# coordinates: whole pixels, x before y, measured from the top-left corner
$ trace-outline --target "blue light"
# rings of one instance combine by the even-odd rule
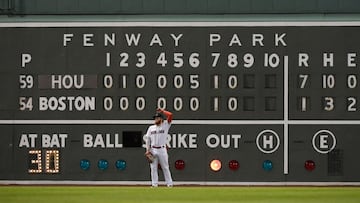
[[[124,160],[117,160],[115,164],[116,168],[119,170],[125,170],[126,166],[126,161]]]
[[[268,160],[266,160],[262,163],[264,164],[262,165],[264,170],[267,171],[271,171],[273,169],[273,165],[272,161]]]
[[[98,168],[101,170],[106,170],[108,167],[108,161],[104,159],[100,159],[98,162]]]
[[[80,160],[80,167],[81,169],[86,171],[87,170],[90,168],[90,161],[85,159],[81,159],[83,160]]]

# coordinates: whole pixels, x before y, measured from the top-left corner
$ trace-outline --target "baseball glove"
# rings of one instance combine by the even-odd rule
[[[149,163],[152,163],[153,162],[155,158],[151,152],[146,152],[145,155],[145,157]]]

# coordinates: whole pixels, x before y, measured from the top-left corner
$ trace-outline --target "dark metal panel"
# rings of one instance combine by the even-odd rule
[[[319,11],[330,12],[334,12],[334,13],[343,11],[345,10],[340,7],[341,0],[318,0],[318,7]]]
[[[284,12],[284,13],[288,11],[295,10],[296,8],[296,4],[294,4],[294,1],[280,0],[274,0],[273,7],[274,5],[273,9],[280,12]]]
[[[36,12],[47,14],[57,13],[59,12],[58,1],[41,0],[37,0],[35,1],[29,1],[31,2],[26,1],[27,2],[25,7],[22,8],[25,9],[25,10],[31,13]],[[24,2],[21,3],[24,3],[25,1]],[[76,2],[75,0],[74,2]]]
[[[184,11],[188,9],[188,2],[190,1],[186,0],[181,1],[175,0],[168,0],[164,1],[164,13],[171,14],[180,14]]]
[[[289,174],[287,175],[288,181],[323,181],[327,182],[346,181],[360,181],[360,176],[356,171],[360,170],[360,166],[352,157],[359,152],[359,150],[356,143],[360,143],[360,138],[358,135],[359,125],[306,125],[294,125],[290,127],[290,135],[289,146],[290,150],[289,157]],[[336,141],[336,148],[329,153],[321,153],[317,152],[313,145],[317,146],[321,150],[327,151],[333,141],[331,137],[326,133],[323,134],[323,148],[321,148],[319,142],[322,142],[318,139],[315,139],[315,143],[313,143],[314,136],[320,131],[325,129],[334,134]],[[305,163],[307,160],[311,160],[315,162],[315,169],[312,171],[305,169]],[[306,127],[306,131],[302,130]]]
[[[313,13],[318,11],[319,9],[318,5],[318,1],[316,0],[296,0],[295,3],[295,11],[297,11],[297,13]]]
[[[228,12],[229,8],[229,1],[213,0],[208,0],[207,3],[207,9],[208,13],[224,13]]]
[[[64,14],[78,13],[81,14],[83,9],[79,7],[79,0],[71,1],[60,1],[62,0],[56,2],[58,3],[56,4],[57,8],[57,13],[59,14],[63,13]]]
[[[197,0],[195,1],[187,1],[187,9],[185,9],[191,13],[200,14],[206,14],[206,10],[204,10],[204,5],[207,5],[207,0]]]
[[[104,12],[101,7],[101,2],[103,1],[95,0],[78,0],[78,6],[80,11],[81,8],[81,12],[88,13]],[[110,9],[115,7],[119,8],[119,5],[112,5],[110,4],[106,7]]]
[[[144,2],[141,0],[136,0],[130,1],[126,0],[122,0],[122,12],[125,14],[143,14],[144,12]]]
[[[106,13],[113,14],[124,12],[123,5],[122,6],[122,1],[118,0],[101,0],[99,4],[100,4],[99,7],[103,13],[108,14]],[[86,4],[86,1],[85,2]]]
[[[256,1],[252,1],[252,6],[250,12],[251,13],[270,13],[274,11],[274,2],[272,1],[262,0],[258,0]]]
[[[356,0],[339,0],[338,6],[339,4],[339,10],[342,10],[348,12],[354,12],[359,13],[360,7],[360,2]]]
[[[252,0],[229,0],[229,6],[228,11],[231,13],[250,13],[251,10]]]
[[[25,1],[21,0],[14,0],[14,11],[4,11],[14,14],[24,15],[29,14],[94,14],[138,14],[142,15],[147,14],[223,14],[302,14],[345,13],[360,13],[360,7],[359,2],[355,0],[331,0],[327,1],[319,0],[297,0],[293,1],[275,0],[222,0],[198,0],[194,1],[184,0],[174,0],[170,1],[160,0],[134,0],[108,1],[90,0],[92,1],[76,0],[29,0]],[[2,4],[6,7],[6,2]]]
[[[157,13],[161,14],[164,13],[164,4],[165,6],[164,0],[149,0],[145,1],[142,1],[143,7],[143,12],[144,14],[149,13]]]
[[[0,11],[9,9],[9,1],[7,0],[0,0]]]

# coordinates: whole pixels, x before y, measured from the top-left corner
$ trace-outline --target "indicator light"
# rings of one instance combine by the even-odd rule
[[[80,159],[80,167],[81,169],[86,171],[87,170],[90,168],[90,161],[86,159],[82,159],[81,161]]]
[[[229,167],[231,170],[235,170],[234,171],[239,169],[240,165],[238,161],[236,160],[233,160],[229,161]]]
[[[267,171],[271,171],[273,169],[273,165],[272,161],[268,160],[265,160],[262,165],[264,170]]]
[[[126,161],[124,160],[117,160],[115,164],[116,168],[119,170],[125,170],[126,168]]]
[[[185,162],[182,160],[176,160],[175,163],[175,168],[178,170],[183,170],[185,167]]]
[[[214,159],[216,160],[212,160],[210,163],[210,167],[212,171],[216,172],[220,170],[222,165],[220,160]]]
[[[98,168],[101,170],[106,170],[108,167],[108,161],[104,159],[100,159],[98,162]]]
[[[312,160],[309,160],[305,161],[305,162],[304,166],[307,171],[313,171],[314,170],[316,166],[315,167],[315,162]]]

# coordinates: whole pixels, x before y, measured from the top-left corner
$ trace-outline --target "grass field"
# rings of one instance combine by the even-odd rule
[[[283,203],[281,202],[295,203],[299,202],[304,203],[338,203],[360,203],[360,187],[179,187],[169,188],[163,187],[153,188],[142,186],[135,187],[117,186],[0,186],[0,203],[40,203],[44,202],[57,203],[119,203],[123,202],[146,203],[154,203],[165,202],[170,203],[199,202],[209,203],[238,202],[248,202]]]

